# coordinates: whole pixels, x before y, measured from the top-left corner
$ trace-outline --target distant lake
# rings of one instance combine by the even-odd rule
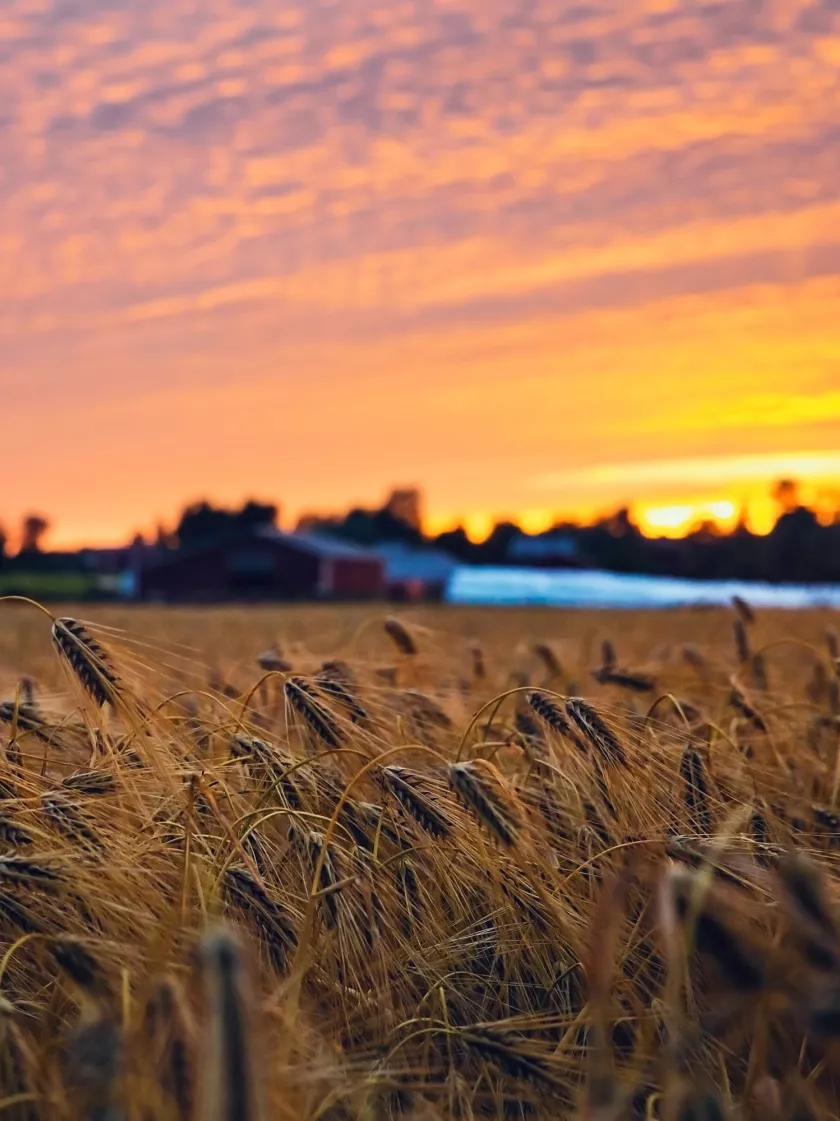
[[[632,575],[596,570],[553,570],[501,567],[476,567],[460,566],[453,573],[447,591],[447,602],[455,604],[540,605],[563,607],[617,608],[673,607],[700,604],[728,604],[733,595],[739,595],[757,607],[799,608],[810,606],[828,606],[840,609],[840,585],[777,585],[739,581],[703,581],[664,577]]]

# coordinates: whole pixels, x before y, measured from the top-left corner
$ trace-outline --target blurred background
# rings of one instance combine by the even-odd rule
[[[328,546],[403,553],[402,569],[386,559],[377,593],[428,594],[432,555],[440,564],[616,571],[660,576],[840,582],[840,5],[836,0],[618,0],[578,4],[549,0],[201,0],[2,0],[0,19],[0,359],[3,556],[0,589],[62,594],[142,594],[144,569],[167,567],[185,550],[267,535],[332,565]],[[239,575],[202,591],[207,597],[304,593],[270,581],[258,547],[223,562]],[[321,571],[308,591],[338,594]],[[182,595],[158,578],[155,596]]]

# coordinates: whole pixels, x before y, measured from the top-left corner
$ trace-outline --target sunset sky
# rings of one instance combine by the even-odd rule
[[[670,530],[702,508],[730,521],[748,498],[759,521],[770,481],[786,473],[811,481],[811,496],[840,485],[840,8],[839,0],[620,0],[579,4],[550,0],[1,0],[0,13],[0,520],[11,526],[32,508],[51,515],[53,544],[117,541],[203,495],[231,503],[250,495],[279,500],[287,523],[300,511],[380,501],[390,484],[420,484],[435,529],[465,516],[476,533],[494,516],[516,515],[536,529],[560,513],[584,516],[633,500],[650,527]]]

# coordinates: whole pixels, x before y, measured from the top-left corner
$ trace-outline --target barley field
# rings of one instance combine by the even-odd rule
[[[454,608],[294,607],[227,609],[66,608],[52,615],[32,604],[0,602],[0,1118],[15,1121],[218,1121],[530,1118],[801,1121],[837,1118],[840,1098],[840,808],[840,619],[826,612],[756,613],[740,600],[726,610],[612,613]]]

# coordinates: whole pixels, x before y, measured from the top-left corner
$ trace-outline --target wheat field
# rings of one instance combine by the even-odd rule
[[[224,609],[69,608],[52,614],[32,604],[0,602],[0,1118],[171,1121],[530,1118],[801,1121],[838,1117],[840,1061],[840,952],[837,855],[840,838],[840,651],[830,612],[754,613],[740,600],[729,610],[611,613],[428,607],[392,614],[369,606]]]

